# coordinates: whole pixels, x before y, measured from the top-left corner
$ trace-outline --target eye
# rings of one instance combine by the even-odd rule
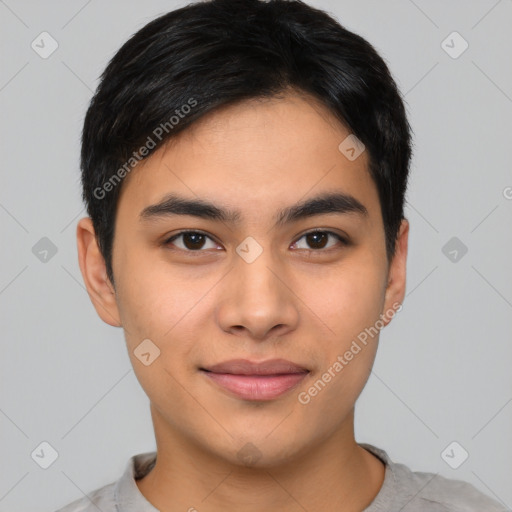
[[[202,249],[207,249],[211,248],[215,249],[217,245],[209,236],[201,232],[195,231],[183,231],[176,234],[171,237],[164,242],[164,245],[168,245],[170,244],[174,245],[180,249],[190,252],[197,252]],[[214,247],[205,247],[206,240],[210,240]],[[180,244],[176,244],[175,241],[181,238],[182,240]]]
[[[336,245],[336,243],[334,243],[329,246],[327,245],[329,237],[333,237],[342,245],[348,245],[348,242],[341,236],[336,233],[328,231],[324,231],[316,230],[317,231],[312,231],[305,234],[296,242],[292,245],[296,246],[300,240],[305,239],[307,244],[311,247],[299,247],[297,248],[312,251],[317,251],[323,249],[329,249]]]

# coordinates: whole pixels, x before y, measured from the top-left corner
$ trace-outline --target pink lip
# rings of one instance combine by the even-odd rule
[[[204,374],[223,388],[238,397],[247,400],[270,400],[278,397],[298,385],[308,374],[308,370],[289,361],[278,359],[266,361],[259,363],[238,359],[224,362],[207,368],[201,368]]]

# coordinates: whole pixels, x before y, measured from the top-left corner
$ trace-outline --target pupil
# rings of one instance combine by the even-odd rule
[[[315,248],[321,248],[325,247],[325,243],[321,243],[318,246],[318,237],[320,237],[324,239],[323,241],[325,242],[326,237],[328,236],[324,233],[311,233],[307,235],[308,239],[308,243],[309,245],[314,247]],[[310,241],[313,240],[312,244]]]
[[[202,247],[204,240],[204,235],[197,233],[185,233],[184,236],[184,240],[185,246],[189,249],[197,249]],[[187,240],[192,242],[191,244],[187,244]]]

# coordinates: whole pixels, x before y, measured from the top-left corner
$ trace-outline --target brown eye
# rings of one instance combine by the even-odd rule
[[[328,241],[329,235],[325,233],[321,232],[317,232],[313,233],[306,234],[306,239],[309,246],[315,249],[321,249],[325,247]]]
[[[212,241],[213,247],[206,247],[206,249],[211,248],[216,248],[216,245],[210,237],[205,234],[200,232],[190,231],[183,231],[173,236],[165,242],[165,245],[173,245],[184,251],[197,252],[204,248],[208,240]],[[174,243],[181,238],[182,239],[181,243]]]
[[[300,240],[305,239],[307,247],[298,247],[299,249],[303,249],[308,250],[317,251],[325,249],[329,249],[334,246],[336,246],[336,243],[333,243],[329,246],[326,245],[329,243],[329,238],[332,237],[336,240],[343,245],[347,244],[345,240],[341,236],[336,233],[328,231],[321,231],[317,230],[304,234],[294,245],[298,244]]]

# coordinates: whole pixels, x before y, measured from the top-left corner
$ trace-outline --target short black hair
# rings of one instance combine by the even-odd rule
[[[115,54],[102,74],[100,82],[86,113],[82,134],[81,163],[83,198],[95,229],[97,242],[105,260],[108,278],[115,286],[112,265],[112,251],[117,204],[122,180],[137,162],[149,156],[164,143],[216,109],[251,99],[273,98],[289,88],[317,99],[364,144],[369,154],[369,171],[378,191],[384,225],[388,261],[393,257],[403,211],[411,154],[411,129],[407,119],[403,100],[386,64],[369,42],[342,26],[326,12],[312,7],[299,0],[212,0],[193,3],[158,17],[136,32]]]

